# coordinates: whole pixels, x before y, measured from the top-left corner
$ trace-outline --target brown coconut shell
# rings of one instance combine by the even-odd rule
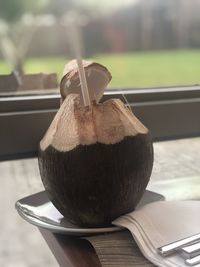
[[[88,107],[84,107],[81,103],[80,95],[68,95],[65,99],[44,137],[40,143],[39,164],[42,180],[50,199],[60,212],[70,221],[79,225],[92,227],[109,225],[116,218],[124,214],[132,211],[136,207],[144,192],[151,174],[153,162],[153,153],[152,140],[148,130],[120,100],[116,99],[111,99],[101,104],[93,104]]]

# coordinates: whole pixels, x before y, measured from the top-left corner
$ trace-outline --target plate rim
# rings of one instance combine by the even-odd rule
[[[17,210],[19,215],[26,221],[35,226],[46,229],[46,230],[50,230],[56,233],[59,233],[71,235],[77,235],[81,236],[85,234],[92,234],[105,233],[121,231],[125,229],[124,227],[116,226],[114,225],[110,227],[100,228],[69,228],[46,223],[38,219],[23,213],[21,210]]]
[[[82,228],[78,226],[74,225],[74,226],[78,228],[71,228],[53,224],[47,223],[31,215],[24,212],[21,208],[21,204],[20,202],[24,201],[32,196],[46,194],[45,190],[37,192],[31,195],[26,196],[20,199],[15,203],[15,207],[18,213],[24,220],[33,225],[37,227],[52,231],[52,232],[56,233],[60,233],[68,235],[80,236],[96,234],[105,233],[109,233],[114,232],[121,231],[125,230],[125,228],[121,226],[112,225],[108,227],[85,228]],[[144,190],[157,195],[158,195],[162,198],[164,198],[164,196],[156,192],[150,191],[152,190]]]
[[[117,226],[113,225],[109,227],[86,228],[80,228],[78,225],[77,228],[70,228],[53,224],[47,223],[39,219],[25,213],[24,213],[20,207],[20,201],[28,197],[25,197],[19,200],[15,203],[15,207],[19,215],[26,221],[33,225],[43,229],[50,230],[56,233],[61,233],[71,235],[77,235],[81,236],[85,234],[92,234],[105,233],[121,231],[125,229],[125,228],[121,226]],[[42,192],[37,192],[39,193],[46,192],[44,191],[40,191]]]

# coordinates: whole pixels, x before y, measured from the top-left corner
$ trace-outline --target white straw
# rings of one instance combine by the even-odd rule
[[[87,83],[84,69],[83,65],[82,60],[80,57],[76,57],[78,68],[79,76],[81,87],[82,94],[83,98],[84,106],[89,106],[91,104],[90,101],[90,97],[89,95]]]
[[[83,98],[84,106],[89,106],[91,103],[88,89],[87,82],[84,69],[82,60],[81,55],[81,35],[77,21],[75,15],[73,18],[72,16],[70,20],[71,36],[72,48],[73,48],[77,63],[80,82],[82,94]]]

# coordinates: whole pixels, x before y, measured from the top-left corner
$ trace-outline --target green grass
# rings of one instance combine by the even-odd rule
[[[147,52],[135,53],[113,54],[106,54],[96,55],[93,59],[100,63],[106,65],[112,74],[113,78],[110,84],[110,87],[118,87],[122,86],[127,87],[135,87],[156,86],[177,85],[195,84],[200,83],[200,50],[174,50],[170,51]],[[67,60],[66,59],[55,57],[57,58],[30,58],[25,63],[25,72],[57,72],[60,78],[64,65]],[[0,61],[0,73],[9,73],[10,69],[4,62]]]

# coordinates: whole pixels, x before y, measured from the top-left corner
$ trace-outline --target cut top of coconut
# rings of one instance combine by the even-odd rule
[[[106,67],[98,63],[83,60],[83,65],[85,72],[87,83],[90,99],[92,101],[96,101],[94,102],[98,103],[103,95],[105,89],[108,84],[112,78],[111,74],[110,73]],[[70,94],[79,94],[80,96],[80,100],[81,104],[83,103],[83,99],[81,90],[81,86],[78,72],[78,68],[76,60],[73,60],[64,66],[63,76],[60,83],[60,91],[62,99],[62,101]]]
[[[79,145],[89,145],[97,143],[108,144],[106,145],[118,143],[126,137],[135,136],[139,134],[147,134],[148,130],[119,99],[110,99],[101,104],[93,104],[87,107],[80,105],[80,96],[70,94],[65,100],[56,115],[40,144],[40,148],[44,151],[49,146],[53,146],[56,150],[65,152],[73,149]]]

